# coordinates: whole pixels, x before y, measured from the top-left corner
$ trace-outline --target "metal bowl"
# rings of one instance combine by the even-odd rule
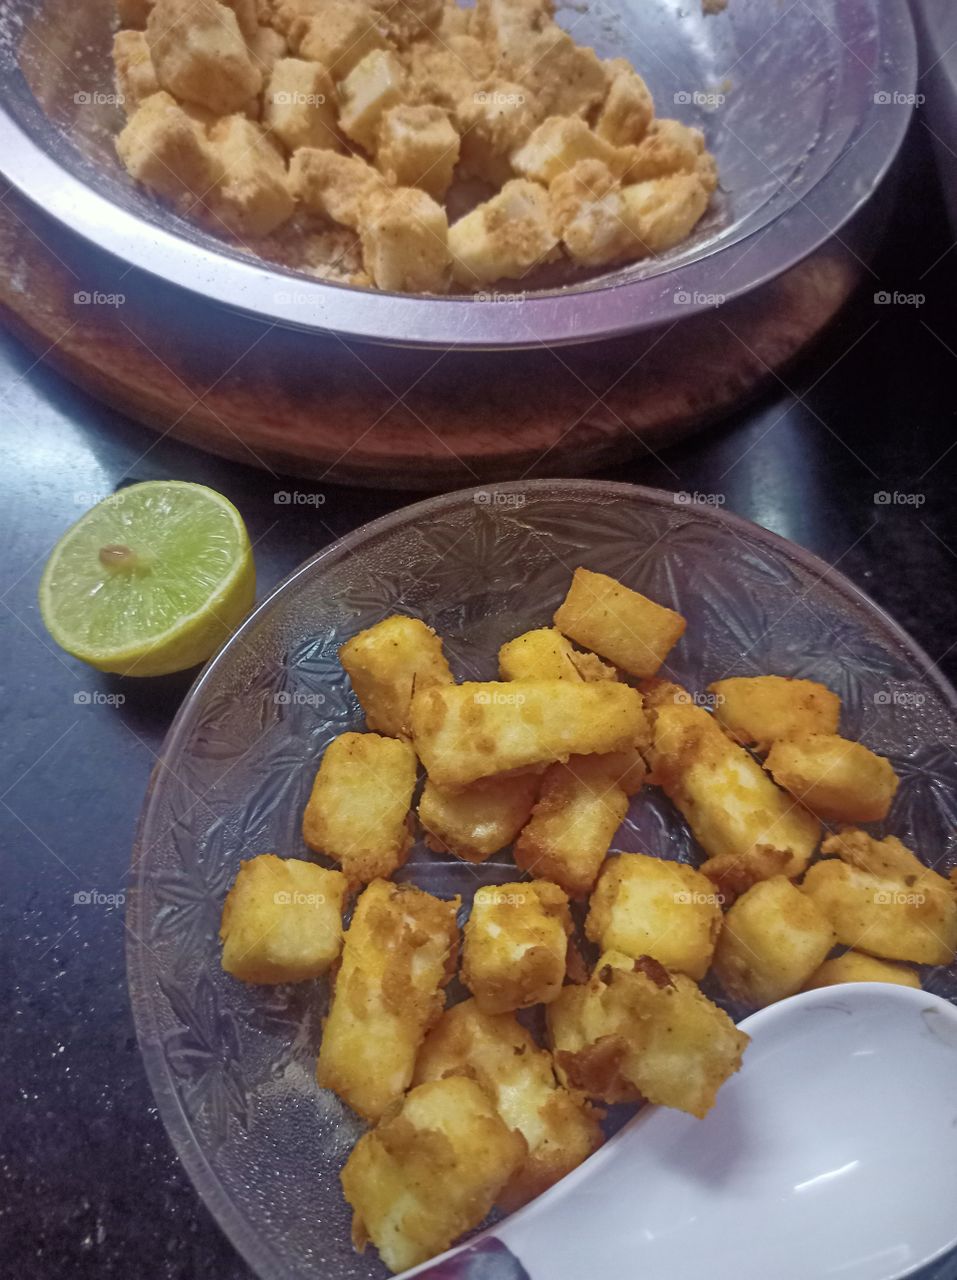
[[[631,332],[661,329],[776,279],[832,238],[867,200],[886,171],[904,135],[916,76],[913,32],[905,0],[805,0],[789,5],[768,5],[766,0],[732,0],[726,12],[706,18],[691,0],[600,0],[558,8],[557,19],[581,41],[605,56],[626,54],[648,79],[660,113],[702,126],[717,157],[722,186],[711,212],[688,245],[659,260],[629,266],[560,290],[530,292],[518,305],[502,305],[494,299],[401,296],[325,283],[263,263],[167,211],[129,181],[116,160],[112,140],[121,118],[115,100],[109,55],[113,14],[112,0],[89,0],[71,7],[49,0],[9,0],[0,14],[0,165],[9,181],[33,202],[92,242],[151,275],[269,322],[378,342],[460,349],[518,348],[595,341]]]

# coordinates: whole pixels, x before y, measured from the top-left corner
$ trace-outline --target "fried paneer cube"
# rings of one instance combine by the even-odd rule
[[[591,891],[615,835],[628,811],[628,793],[615,766],[609,767],[606,755],[573,756],[566,764],[556,764],[546,771],[531,819],[516,841],[514,853],[515,864],[530,874],[557,883],[574,899],[583,899]]]
[[[447,235],[453,260],[452,271],[454,280],[465,287],[473,287],[506,278],[519,279],[534,267],[554,260],[559,256],[558,239],[551,227],[547,191],[537,184],[523,179],[506,181],[498,193],[452,224]]]
[[[521,1133],[527,1145],[527,1154],[518,1171],[496,1199],[504,1211],[513,1211],[552,1185],[596,1150],[602,1140],[599,1115],[579,1094],[557,1084],[550,1054],[536,1045],[530,1033],[509,1013],[495,1015],[483,1013],[473,998],[449,1008],[428,1035],[417,1058],[414,1084],[455,1076],[470,1076],[488,1093],[508,1127]]]
[[[595,655],[577,651],[556,628],[541,628],[524,633],[500,646],[498,657],[500,680],[544,679],[587,680],[617,679],[617,674],[613,667],[603,663]]]
[[[711,193],[696,174],[677,173],[663,177],[637,182],[628,181],[622,190],[622,216],[642,254],[633,249],[633,257],[665,253],[687,239],[706,211]]]
[[[715,717],[730,737],[744,746],[752,746],[763,755],[775,741],[808,734],[833,734],[837,730],[840,713],[840,698],[822,684],[809,680],[768,675],[755,677],[734,677],[713,682],[708,688],[715,701]]]
[[[697,981],[704,977],[710,965],[722,921],[720,896],[706,877],[686,864],[637,853],[623,853],[606,862],[591,897],[585,935],[603,950],[621,952],[633,958],[649,955],[670,970],[682,972]]]
[[[423,190],[413,187],[403,187],[374,193],[363,209],[359,227],[365,268],[378,288],[395,292],[442,293],[447,290],[450,277],[451,256],[448,244],[448,225],[446,211]]]
[[[461,900],[443,901],[409,885],[375,880],[360,894],[345,940],[328,1016],[324,1026],[317,1067],[317,1083],[332,1090],[365,1119],[376,1120],[402,1095],[411,1082],[416,1056],[427,1031],[440,1017],[444,1003],[444,989],[454,972],[458,934],[455,917]]]
[[[834,985],[861,982],[883,982],[920,989],[921,985],[919,974],[909,966],[878,959],[858,951],[850,950],[841,955],[825,961],[809,978],[802,989],[806,991]]]
[[[378,1250],[383,1263],[393,1272],[403,1272],[446,1250],[459,1235],[479,1225],[525,1157],[525,1141],[503,1121],[490,1098],[476,1081],[460,1076],[420,1084],[403,1099],[400,1106],[357,1142],[341,1174],[344,1196],[353,1209],[352,1239],[360,1252],[370,1240]]]
[[[162,88],[179,99],[203,107],[218,116],[241,110],[262,89],[262,75],[252,61],[234,10],[215,0],[156,0],[146,24],[147,39],[158,81]]]
[[[608,86],[606,95],[595,125],[595,133],[618,148],[641,142],[653,120],[654,108],[652,96],[645,82],[625,58],[607,60],[604,65]]]
[[[773,743],[765,765],[776,781],[809,809],[823,819],[844,822],[878,821],[886,817],[897,789],[899,780],[890,762],[861,744],[830,733],[809,733]]]
[[[820,837],[820,823],[788,794],[776,787],[749,753],[726,737],[712,715],[692,703],[688,693],[678,692],[682,701],[666,702],[653,710],[652,781],[660,785],[688,822],[694,836],[710,859],[700,869],[726,893],[738,873],[746,883],[733,886],[738,892],[752,879],[763,879],[767,873],[798,876],[807,865]]]
[[[922,964],[951,964],[957,953],[957,895],[951,882],[924,866],[893,836],[879,842],[861,832],[843,833],[824,842],[823,853],[839,852],[840,857],[818,862],[807,871],[801,887],[830,921],[841,944],[886,959]]]
[[[343,132],[370,153],[374,152],[377,132],[383,114],[402,100],[404,83],[404,70],[396,57],[390,50],[374,49],[362,58],[339,84],[340,104],[339,124]]]
[[[469,988],[484,1013],[502,1013],[549,1002],[557,996],[565,979],[568,938],[572,930],[567,894],[555,884],[538,880],[483,887],[476,892],[464,933],[461,974],[462,982]]]
[[[180,106],[169,93],[159,92],[141,101],[116,139],[117,153],[131,176],[156,194],[181,208],[190,208],[215,186],[219,172],[217,160],[201,123]]]
[[[327,748],[321,762],[303,818],[303,837],[308,847],[337,861],[352,884],[364,883],[392,873],[405,863],[412,840],[409,825],[409,812],[416,781],[417,764],[415,753],[407,742],[373,734],[345,733],[334,739]]]
[[[431,779],[442,787],[462,787],[483,777],[569,759],[570,755],[630,751],[648,733],[640,694],[629,686],[611,681],[573,683],[565,680],[530,680],[518,682],[474,682],[417,690],[412,699],[411,719],[415,748]]]
[[[233,115],[217,121],[210,129],[210,142],[220,168],[220,179],[207,201],[219,220],[240,236],[260,237],[270,234],[289,219],[294,209],[294,201],[288,187],[285,164],[280,152],[260,125],[241,115]]]
[[[458,789],[441,788],[428,778],[419,803],[418,818],[427,835],[427,844],[436,851],[447,851],[468,862],[479,863],[513,842],[530,818],[540,784],[540,778],[534,774],[520,774],[511,776],[487,778]]]
[[[735,902],[726,914],[714,957],[714,971],[728,995],[736,1001],[754,1007],[762,1007],[796,993],[820,966],[838,939],[827,915],[783,875],[756,883]]]
[[[442,200],[451,183],[459,155],[460,140],[446,110],[434,105],[400,105],[385,111],[378,125],[376,157],[378,166],[389,182],[396,186],[420,188],[435,200]]]
[[[308,212],[323,216],[357,231],[363,219],[366,206],[372,197],[385,188],[384,179],[372,165],[357,156],[341,155],[327,149],[299,148],[290,160],[288,183],[290,191]]]
[[[301,57],[321,63],[337,82],[345,79],[360,61],[376,50],[385,51],[388,47],[386,38],[379,25],[379,14],[366,5],[352,0],[325,0],[318,14],[301,25],[298,35],[298,49]],[[291,31],[291,37],[296,40],[296,33]]]
[[[324,974],[338,959],[342,945],[342,911],[349,883],[341,873],[309,862],[264,854],[243,862],[224,903],[220,930],[223,969],[234,977],[247,983],[272,984],[303,981]]]
[[[727,1014],[707,999],[687,975],[671,973],[649,956],[634,960],[618,952],[604,953],[587,985],[565,987],[546,1012],[550,1042],[559,1075],[568,1085],[609,1103],[641,1100],[677,1108],[702,1118],[713,1105],[719,1088],[738,1068],[750,1037],[736,1028]]]
[[[410,733],[410,707],[413,691],[453,683],[453,677],[443,651],[442,642],[433,629],[419,619],[400,615],[393,615],[354,636],[339,649],[339,660],[349,676],[371,731],[395,737],[408,737]]]
[[[287,151],[292,152],[301,147],[310,147],[340,151],[345,149],[337,130],[337,103],[335,89],[330,75],[321,64],[297,58],[280,58],[273,67],[263,99],[263,123],[280,140]]]
[[[473,83],[455,98],[454,112],[461,137],[461,174],[501,187],[514,177],[510,156],[530,135],[539,118],[528,93],[522,85],[508,80],[488,78],[478,87]]]
[[[584,120],[576,116],[550,116],[535,128],[526,142],[511,155],[511,163],[515,172],[522,177],[547,185],[582,161],[589,160],[600,161],[613,171],[623,172],[624,165],[617,149],[592,131]]]
[[[633,676],[646,677],[655,675],[686,628],[685,619],[675,612],[626,587],[611,577],[579,567],[575,571],[569,592],[554,616],[554,625],[576,643],[595,652]]]
[[[147,40],[144,33],[138,30],[122,30],[117,32],[114,38],[112,54],[114,63],[116,87],[128,116],[144,99],[161,91],[153,65]]]

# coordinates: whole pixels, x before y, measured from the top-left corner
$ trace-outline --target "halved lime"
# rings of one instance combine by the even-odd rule
[[[51,635],[63,649],[100,670],[135,676],[153,676],[187,669],[209,658],[251,609],[255,595],[255,568],[248,534],[239,512],[225,497],[202,485],[177,481],[151,481],[124,488],[90,510],[63,535],[48,560],[39,588],[40,612]]]

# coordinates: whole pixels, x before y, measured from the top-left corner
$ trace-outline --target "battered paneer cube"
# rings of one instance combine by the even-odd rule
[[[659,704],[652,713],[651,781],[661,787],[685,818],[709,860],[700,868],[725,891],[740,891],[751,882],[779,872],[796,878],[807,866],[820,838],[820,823],[785,792],[776,787],[754,758],[725,735],[711,713],[692,703],[689,695],[681,690],[680,701]]]
[[[224,903],[220,929],[223,969],[234,977],[247,983],[272,984],[303,981],[324,974],[338,959],[342,946],[342,913],[349,882],[340,872],[322,868],[313,863],[266,854],[244,861]]]
[[[663,254],[686,239],[705,213],[711,195],[696,174],[677,173],[666,177],[633,183],[623,187],[623,216],[643,254]],[[642,256],[635,252],[634,257]]]
[[[549,189],[549,199],[553,229],[560,235],[567,254],[574,261],[584,266],[597,267],[635,256],[636,242],[624,215],[622,191],[617,180],[605,164],[598,160],[585,160],[576,164],[567,172],[554,179]]]
[[[603,101],[606,91],[606,74],[603,66],[593,49],[578,45],[570,35],[554,23],[548,23],[542,30],[532,35],[522,49],[503,63],[503,69],[513,78],[521,82],[539,105],[542,115],[570,116],[575,115],[586,116]]]
[[[575,570],[572,583],[564,601],[554,615],[554,625],[573,641],[605,658],[633,676],[646,677],[655,675],[686,628],[685,619],[676,612],[651,600],[608,576],[579,567]]]
[[[340,1176],[345,1197],[353,1209],[352,1237],[360,1253],[370,1240],[376,1247],[384,1264],[393,1272],[403,1272],[446,1250],[459,1235],[479,1225],[524,1158],[525,1142],[501,1118],[487,1094],[476,1082],[461,1076],[425,1083],[412,1090],[394,1112],[358,1140]]]
[[[617,148],[640,143],[644,138],[654,117],[654,108],[652,96],[645,82],[625,58],[607,60],[604,65],[607,82],[607,92],[595,125],[595,133]]]
[[[565,979],[567,946],[572,927],[567,895],[557,885],[541,880],[483,887],[476,892],[464,932],[461,977],[484,1013],[502,1013],[550,1002],[557,996]]]
[[[379,24],[379,15],[369,7],[353,0],[328,0],[323,5],[320,14],[306,23],[299,34],[298,51],[302,57],[322,63],[337,82],[345,79],[362,60],[374,51],[387,51],[388,44]]]
[[[328,1016],[324,1026],[317,1067],[317,1083],[332,1090],[365,1119],[376,1120],[408,1089],[423,1036],[441,1015],[444,1004],[444,989],[455,970],[458,935],[456,915],[461,899],[443,901],[409,885],[375,880],[361,893],[347,932]]]
[[[631,159],[625,176],[628,182],[637,183],[679,174],[704,176],[706,169],[702,167],[702,158],[706,153],[704,135],[697,129],[672,119],[660,118],[650,122],[643,138],[631,151]]]
[[[579,117],[550,116],[536,127],[526,142],[512,154],[511,163],[514,170],[520,176],[547,185],[582,161],[589,160],[601,161],[610,171],[623,171],[625,166],[619,150],[601,138]]]
[[[708,971],[722,923],[721,900],[713,885],[704,875],[685,864],[642,854],[622,853],[606,862],[590,900],[585,934],[604,951],[617,951],[632,957],[650,956],[671,970],[682,972],[699,982]]]
[[[841,984],[861,982],[883,982],[920,989],[921,985],[919,974],[906,965],[881,960],[857,951],[850,950],[841,955],[825,961],[809,978],[802,989],[806,991]]]
[[[275,63],[263,99],[263,123],[282,143],[288,152],[304,147],[342,151],[344,147],[337,130],[337,97],[331,77],[321,64],[296,58],[282,58]]]
[[[278,149],[258,124],[239,114],[218,120],[210,129],[210,142],[220,168],[220,178],[207,202],[221,222],[240,236],[259,237],[268,235],[288,220],[294,209],[294,200],[288,188],[285,163]]]
[[[414,43],[436,35],[442,22],[444,4],[443,0],[373,0],[373,6],[378,12],[387,37],[397,48],[403,49]]]
[[[535,267],[559,257],[558,238],[551,229],[547,192],[540,185],[521,179],[506,182],[498,194],[476,207],[449,228],[448,240],[453,260],[453,277],[460,285],[473,287],[503,279],[518,279]]]
[[[404,70],[394,54],[388,50],[374,49],[359,61],[339,84],[340,104],[339,124],[343,132],[370,153],[374,152],[378,127],[383,114],[403,100]]]
[[[734,903],[725,916],[714,957],[714,971],[728,995],[734,1000],[752,1007],[762,1007],[796,993],[820,966],[838,939],[827,916],[809,897],[782,875],[755,884]]]
[[[359,227],[365,268],[379,289],[400,292],[441,294],[447,291],[450,280],[451,257],[448,242],[448,222],[445,210],[423,190],[411,186],[375,192],[363,207]]]
[[[899,855],[911,853],[892,837],[878,842],[858,832],[864,841],[843,842],[840,837],[825,842],[823,852],[840,852],[842,857],[818,862],[806,872],[801,889],[827,917],[843,945],[886,959],[922,964],[951,964],[957,953],[957,899],[952,884],[926,867],[920,873],[904,870],[905,860]],[[874,850],[865,849],[864,842],[869,841]]]
[[[471,14],[470,31],[494,52],[497,62],[519,64],[527,53],[530,37],[551,25],[553,6],[550,0],[477,0]]]
[[[423,40],[415,42],[402,56],[408,71],[408,91],[411,100],[424,104],[436,105],[457,114],[457,107],[464,100],[468,106],[481,84],[492,74],[492,61],[487,47],[473,36],[464,33],[441,37],[438,41]]]
[[[502,187],[514,176],[510,156],[530,135],[538,119],[538,114],[528,92],[522,85],[511,81],[490,78],[477,87],[470,85],[464,93],[460,90],[454,110],[461,137],[461,171],[464,176],[475,178]]]
[[[145,99],[133,113],[116,141],[118,155],[133,178],[163,198],[184,209],[190,208],[215,185],[219,172],[217,160],[201,123],[180,106],[169,93],[159,92]]]
[[[112,54],[114,63],[117,92],[128,115],[145,99],[161,90],[156,76],[145,34],[138,30],[122,30],[117,32],[114,38]]]
[[[588,984],[566,987],[546,1011],[550,1043],[560,1078],[568,1085],[609,1103],[645,1100],[703,1117],[713,1106],[719,1087],[738,1070],[750,1037],[736,1028],[727,1014],[706,998],[692,980],[681,973],[671,973],[650,957],[635,959],[612,951],[602,955]]]
[[[487,776],[568,760],[571,755],[628,751],[644,740],[648,731],[640,694],[632,687],[612,681],[574,683],[562,680],[530,680],[518,682],[471,682],[416,691],[412,699],[411,720],[415,749],[431,780],[443,787],[461,787]]]
[[[765,764],[776,782],[822,819],[844,822],[878,821],[886,817],[897,789],[899,780],[890,762],[861,744],[830,733],[810,733],[773,743]]]
[[[404,864],[412,841],[409,820],[410,805],[416,781],[416,754],[407,742],[372,734],[346,733],[334,739],[325,751],[303,818],[303,837],[308,848],[338,861],[351,884],[365,883],[381,876],[388,876]]]
[[[468,862],[479,863],[513,842],[530,817],[540,783],[539,777],[533,773],[489,778],[458,789],[441,788],[428,778],[419,803],[418,818],[427,835],[427,844],[435,850],[449,852]]]
[[[453,677],[443,651],[442,641],[431,627],[419,619],[400,615],[392,615],[354,636],[339,649],[339,660],[349,676],[370,730],[395,737],[408,737],[410,733],[410,708],[413,691],[453,683]]]
[[[372,197],[385,187],[384,179],[369,163],[357,156],[339,155],[333,151],[302,147],[294,153],[290,162],[288,182],[291,192],[307,211],[325,217],[358,231],[366,205]]]
[[[488,1093],[508,1128],[520,1132],[527,1145],[527,1154],[520,1168],[496,1199],[501,1208],[510,1213],[551,1186],[586,1159],[602,1142],[599,1114],[581,1095],[557,1084],[549,1052],[539,1048],[528,1031],[509,1013],[493,1015],[482,1012],[473,998],[449,1008],[428,1035],[417,1058],[414,1084],[456,1076],[470,1076]]]
[[[727,733],[741,745],[753,747],[763,755],[775,741],[811,733],[833,734],[837,731],[841,705],[839,696],[818,682],[769,675],[754,677],[734,677],[713,682],[708,688],[715,701],[715,717]]]
[[[147,21],[146,34],[157,78],[162,88],[179,99],[203,107],[218,116],[241,110],[262,89],[262,75],[252,61],[235,13],[231,8],[214,0],[156,0]]]
[[[606,756],[582,755],[548,768],[542,780],[540,794],[530,820],[516,841],[513,855],[517,866],[530,874],[557,883],[574,899],[586,898],[593,886],[616,833],[628,811],[628,793],[613,769],[609,770]]]
[[[459,155],[460,140],[446,110],[432,105],[399,105],[383,113],[378,129],[376,158],[378,166],[389,182],[396,186],[420,188],[436,200],[441,200],[449,187]]]
[[[259,26],[254,34],[246,41],[251,59],[262,75],[264,84],[268,81],[277,62],[287,57],[290,51],[286,38],[271,27]]]

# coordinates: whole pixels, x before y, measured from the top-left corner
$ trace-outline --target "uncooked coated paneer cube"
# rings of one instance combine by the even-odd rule
[[[796,993],[820,966],[837,940],[826,914],[805,894],[782,875],[757,883],[733,904],[726,915],[714,957],[714,971],[730,998],[752,1007],[762,1007]]]
[[[145,34],[141,31],[131,30],[121,30],[115,34],[113,46],[113,57],[117,90],[127,115],[131,114],[141,101],[161,90],[156,76]]]
[[[202,126],[185,111],[169,93],[159,92],[145,99],[134,112],[116,140],[117,152],[131,176],[157,194],[181,207],[190,207],[214,187],[218,174],[218,164]]]
[[[655,675],[686,628],[685,619],[675,612],[628,588],[613,578],[579,567],[575,571],[569,592],[554,616],[554,625],[572,640],[604,657],[633,676],[646,677]]]
[[[432,849],[449,852],[466,861],[482,862],[514,840],[530,817],[540,782],[538,775],[527,774],[485,779],[457,789],[441,788],[428,778],[418,806],[419,821],[427,833],[427,842]]]
[[[448,238],[453,260],[453,278],[465,287],[472,287],[504,278],[519,278],[536,266],[554,260],[558,255],[558,238],[551,229],[547,192],[539,185],[523,179],[516,179],[505,183],[500,192],[461,218],[449,228]]]
[[[629,150],[631,156],[625,176],[628,183],[642,183],[679,174],[705,176],[701,160],[706,154],[704,137],[701,131],[675,120],[662,118],[652,121],[639,145]]]
[[[489,775],[567,760],[571,755],[628,751],[641,742],[648,731],[639,692],[615,681],[585,682],[530,680],[519,682],[466,683],[423,690],[413,696],[411,717],[415,748],[431,779],[442,787],[464,786]]]
[[[308,847],[337,861],[352,884],[365,883],[380,876],[389,876],[405,862],[411,842],[409,811],[416,780],[416,756],[407,742],[372,734],[346,733],[334,739],[325,751],[303,818],[303,837]]]
[[[451,122],[448,112],[435,105],[398,105],[386,111],[378,124],[376,163],[389,182],[397,187],[419,187],[436,200],[441,200],[449,187],[459,155],[459,135]]]
[[[455,1076],[470,1076],[488,1093],[506,1124],[525,1138],[529,1150],[518,1171],[496,1199],[499,1206],[509,1213],[542,1192],[576,1167],[601,1144],[602,1139],[598,1113],[580,1095],[557,1084],[550,1054],[537,1046],[531,1035],[511,1013],[493,1015],[482,1012],[473,998],[448,1008],[428,1035],[416,1063],[414,1084]]]
[[[207,201],[220,221],[239,235],[256,237],[268,235],[289,219],[294,209],[294,201],[288,188],[286,170],[282,156],[259,125],[239,114],[215,122],[210,131],[210,140],[221,169],[221,179]]]
[[[624,168],[623,159],[616,148],[601,138],[579,117],[551,116],[536,127],[526,142],[514,152],[511,158],[512,167],[518,175],[546,185],[581,161],[588,160],[600,160],[613,172]]]
[[[396,1273],[421,1264],[448,1248],[459,1235],[479,1225],[524,1158],[525,1142],[504,1123],[486,1092],[474,1081],[460,1076],[422,1084],[408,1094],[398,1111],[358,1140],[341,1174],[344,1196],[353,1209],[352,1239],[360,1252],[370,1240],[389,1269]]]
[[[252,62],[260,70],[265,83],[271,74],[277,61],[286,57],[289,53],[289,46],[284,36],[271,27],[258,26],[255,33],[246,42]]]
[[[801,989],[806,991],[829,986],[860,982],[881,982],[921,989],[920,975],[907,965],[881,960],[857,951],[850,950],[841,955],[825,961],[811,976]]]
[[[554,23],[548,23],[528,40],[513,59],[505,60],[504,71],[523,83],[544,116],[586,116],[603,100],[606,90],[606,75],[604,67],[592,48],[577,45],[571,36]]]
[[[364,266],[378,288],[393,292],[442,293],[448,289],[451,259],[448,243],[448,222],[444,208],[422,190],[407,187],[375,193],[363,208],[360,227]]]
[[[337,131],[337,103],[334,85],[328,72],[320,64],[295,58],[282,58],[275,63],[264,95],[263,108],[263,122],[291,153],[301,147],[342,150],[343,145]]]
[[[654,112],[653,99],[644,80],[624,58],[610,60],[604,64],[609,81],[608,90],[595,126],[596,133],[614,146],[623,147],[641,142],[653,120]]]
[[[429,38],[436,33],[441,23],[444,0],[379,0],[378,4],[387,38],[403,51],[412,43]]]
[[[752,746],[763,754],[778,740],[810,733],[835,734],[839,723],[840,698],[823,685],[813,681],[768,675],[755,677],[735,677],[717,681],[708,686],[708,691],[714,695],[716,719],[733,739],[745,746]]]
[[[383,113],[401,101],[404,82],[404,71],[394,54],[386,50],[374,49],[359,61],[340,83],[340,127],[345,134],[371,153],[375,150],[376,133]]]
[[[898,785],[898,778],[888,759],[877,755],[862,744],[845,739],[835,734],[812,733],[773,743],[765,764],[777,783],[818,816],[826,820],[849,822],[877,821],[886,817]]]
[[[686,239],[705,213],[711,195],[696,174],[679,173],[664,177],[628,184],[622,188],[622,216],[643,254],[663,254]]]
[[[632,775],[620,772],[614,761],[623,759],[616,756],[585,755],[572,757],[567,764],[555,764],[546,771],[531,819],[516,841],[514,855],[516,864],[531,875],[553,881],[574,898],[582,899],[591,891],[616,832],[625,818],[628,807],[628,791],[623,783]]]
[[[603,950],[619,951],[636,959],[647,954],[671,970],[681,971],[697,981],[704,977],[710,965],[722,921],[720,896],[711,882],[702,874],[685,864],[641,854],[623,853],[606,863],[591,898],[585,934]]]
[[[317,1083],[332,1090],[365,1119],[375,1120],[402,1095],[411,1082],[416,1056],[426,1033],[442,1013],[445,987],[455,969],[458,934],[455,917],[461,900],[443,901],[411,886],[376,879],[360,895],[345,940],[328,1017],[325,1022],[317,1067]]]
[[[474,896],[471,914],[465,926],[461,977],[484,1013],[501,1013],[552,1001],[560,992],[566,973],[567,940],[572,928],[567,895],[557,885],[541,880],[482,887]]]
[[[327,0],[319,15],[304,24],[299,40],[299,53],[304,58],[318,62],[325,66],[336,81],[342,81],[361,60],[376,50],[386,50],[387,42],[379,26],[379,14],[369,6],[349,0]]]
[[[262,76],[251,59],[235,13],[228,7],[213,0],[157,0],[148,17],[146,33],[157,78],[162,88],[178,98],[205,108],[217,115],[224,115],[241,109],[262,88]]]
[[[433,629],[419,619],[395,614],[356,635],[339,649],[339,659],[349,676],[364,713],[370,730],[395,737],[408,736],[411,699],[414,691],[454,682],[443,649],[442,642]]]
[[[463,75],[464,69],[460,64],[448,68],[453,74],[458,71],[459,87],[454,110],[461,137],[461,174],[500,187],[515,175],[509,157],[528,138],[538,119],[528,94],[521,85],[505,80],[483,79],[480,87]]]
[[[635,240],[624,218],[622,192],[617,180],[605,164],[597,160],[584,160],[555,178],[548,191],[553,227],[559,235],[571,260],[586,266],[602,266],[634,255]]]
[[[348,885],[344,875],[308,862],[265,854],[243,862],[224,903],[220,932],[223,947],[222,964],[226,972],[247,983],[272,984],[303,981],[324,974],[338,959],[342,945],[342,911]]]
[[[384,179],[372,165],[357,156],[341,155],[333,151],[313,148],[300,148],[291,157],[289,172],[289,187],[292,193],[309,212],[325,217],[357,231],[363,219],[366,205],[374,195],[384,187]]]
[[[648,956],[638,960],[610,951],[601,957],[590,980],[584,986],[567,986],[546,1011],[550,1042],[560,1078],[589,1095],[610,1103],[644,1099],[652,1103],[674,1107],[701,1118],[712,1108],[719,1088],[738,1068],[750,1037],[738,1030],[725,1012],[710,1002],[688,976],[670,972]]]

